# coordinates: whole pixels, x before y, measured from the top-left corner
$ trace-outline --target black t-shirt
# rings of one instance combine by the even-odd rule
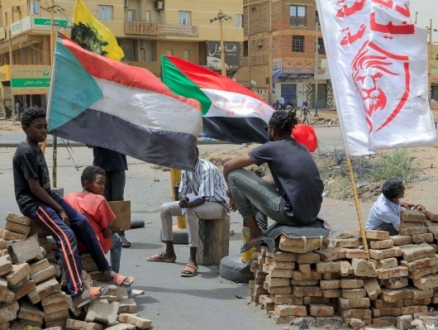
[[[22,142],[17,148],[13,158],[13,168],[14,184],[16,200],[21,211],[24,215],[28,216],[43,203],[31,192],[28,180],[32,178],[37,178],[41,187],[47,191],[52,197],[56,194],[50,190],[50,182],[49,171],[42,151],[33,149],[28,143]]]
[[[105,171],[125,171],[128,169],[127,164],[126,156],[120,153],[109,149],[98,147],[93,147],[93,157],[94,155],[93,165],[101,168]]]
[[[271,141],[264,144],[251,151],[249,155],[253,162],[259,166],[264,163],[267,163],[269,167],[276,186],[282,197],[281,206],[285,214],[297,221],[307,223],[312,219],[316,218],[320,210],[322,202],[323,184],[316,164],[307,148],[292,138],[289,138],[277,141]]]

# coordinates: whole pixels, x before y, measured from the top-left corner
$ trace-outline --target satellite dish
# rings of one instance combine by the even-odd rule
[[[252,86],[256,86],[257,84],[255,80],[251,80],[250,82]]]

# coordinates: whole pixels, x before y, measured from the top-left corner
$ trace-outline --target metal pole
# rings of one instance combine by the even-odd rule
[[[225,61],[225,56],[224,41],[223,22],[223,16],[222,11],[220,11],[218,16],[219,20],[220,30],[220,37],[221,57],[221,66],[222,72],[221,72],[223,76],[227,76],[226,66]]]
[[[318,35],[319,25],[320,24],[316,23],[315,46],[315,61],[314,70],[315,70],[314,74],[315,86],[315,115],[313,116],[317,117],[318,115],[318,58],[319,50]]]
[[[53,137],[53,187],[57,188],[57,138],[54,134]],[[54,40],[54,6],[52,6],[51,9],[51,20],[50,41],[50,54],[52,68],[53,70],[54,60],[53,42]]]
[[[12,39],[11,30],[9,30],[9,61],[10,79],[11,87],[10,85],[11,104],[11,110],[12,110],[11,114],[12,118],[11,117],[13,124],[15,121],[16,111],[15,106],[15,102],[13,93],[12,82],[12,68],[13,62],[12,43]],[[14,17],[14,15],[11,16]]]
[[[417,24],[418,14],[418,10],[415,14],[415,24]]]

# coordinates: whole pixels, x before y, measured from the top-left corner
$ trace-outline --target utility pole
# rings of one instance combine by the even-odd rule
[[[49,8],[51,11],[51,20],[50,41],[50,54],[52,70],[53,70],[54,62],[54,51],[53,47],[54,41],[54,13],[55,5],[53,5]],[[53,187],[57,188],[57,136],[53,135],[53,183]]]
[[[213,22],[218,20],[219,21],[220,29],[220,38],[221,58],[221,72],[223,76],[227,76],[225,58],[224,38],[223,23],[224,19],[226,21],[231,20],[231,17],[222,13],[221,9],[217,16],[212,19],[210,19],[210,23],[214,23]]]
[[[9,63],[10,79],[11,85],[10,83],[11,88],[10,86],[11,110],[12,121],[14,124],[15,120],[16,112],[14,98],[12,84],[12,74],[11,76],[13,61],[12,44],[12,40],[11,29],[9,29]]]
[[[315,61],[314,70],[315,90],[315,112],[314,117],[318,117],[318,64],[319,46],[318,39],[319,25],[320,24],[316,23],[315,43]]]
[[[430,25],[428,29],[429,34],[428,53],[429,54],[428,59],[428,87],[427,85],[429,99],[433,98],[432,97],[432,65],[433,47],[433,32],[438,30],[433,30],[433,21],[434,20],[430,19]]]
[[[268,63],[269,71],[269,88],[268,93],[269,103],[271,106],[274,102],[273,103],[272,91],[273,87],[272,72],[272,51],[273,51],[272,47],[273,43],[272,36],[272,0],[270,0],[269,3],[269,59],[268,57],[269,65]]]

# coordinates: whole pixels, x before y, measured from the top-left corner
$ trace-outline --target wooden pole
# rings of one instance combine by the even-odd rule
[[[220,30],[220,37],[221,57],[221,73],[223,76],[227,76],[226,66],[225,59],[224,39],[223,22],[223,16],[222,11],[220,11],[218,16],[219,20]]]
[[[272,95],[273,83],[274,83],[272,79],[272,53],[273,49],[272,48],[273,44],[272,35],[272,0],[270,0],[269,5],[269,60],[269,65],[268,63],[269,71],[269,88],[268,93],[269,103],[270,105],[274,104]]]
[[[53,187],[57,188],[57,138],[54,134],[53,137],[53,173],[52,171],[53,177]],[[50,41],[50,54],[52,69],[53,71],[54,59],[54,51],[53,47],[54,41],[54,6],[52,6],[51,9],[51,20]]]
[[[428,55],[429,53],[428,60],[428,96],[430,100],[432,96],[432,65],[433,47],[433,21],[434,20],[430,19],[429,39],[428,50]]]
[[[367,254],[368,260],[369,261],[370,261],[370,257],[369,252],[365,229],[363,221],[361,209],[357,191],[356,184],[353,171],[352,164],[350,156],[348,156],[347,159],[347,163],[349,170],[349,174],[354,196],[355,204],[358,217],[363,244],[365,250]]]
[[[12,85],[12,70],[13,60],[12,45],[12,41],[11,28],[9,31],[9,59],[10,81],[10,85],[11,109],[12,122],[14,123],[16,114],[15,103]],[[14,17],[14,15],[11,16]]]

